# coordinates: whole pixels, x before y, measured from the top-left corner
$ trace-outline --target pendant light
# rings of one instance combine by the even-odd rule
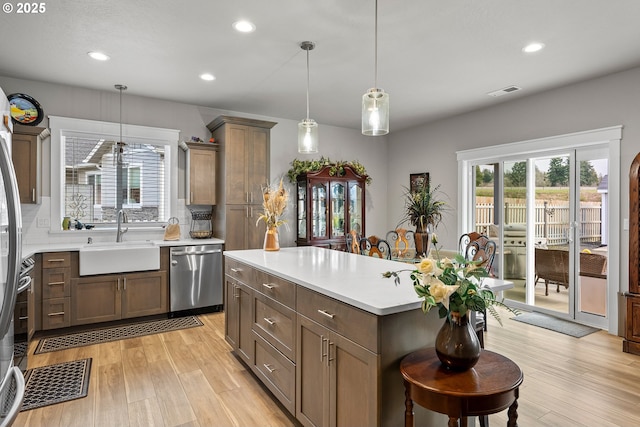
[[[116,152],[114,157],[114,161],[118,164],[124,164],[124,147],[127,145],[123,142],[122,131],[122,95],[123,91],[127,90],[127,85],[117,84],[113,86],[120,92],[120,106],[119,110],[120,117],[119,121],[120,131],[120,136],[119,140],[116,144]]]
[[[315,43],[309,41],[305,41],[300,44],[301,48],[306,51],[307,63],[307,77],[306,108],[306,119],[304,119],[298,123],[298,152],[303,154],[318,153],[318,125],[314,120],[309,118],[309,51],[315,49]]]
[[[389,96],[384,90],[377,87],[377,75],[378,51],[377,47],[378,31],[378,2],[375,0],[375,58],[374,81],[374,88],[369,89],[363,96],[362,101],[362,135],[373,136],[385,135],[389,133]]]

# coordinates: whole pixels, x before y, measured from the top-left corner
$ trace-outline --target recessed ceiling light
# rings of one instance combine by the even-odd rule
[[[110,58],[109,56],[101,52],[93,51],[92,52],[88,52],[88,55],[92,58],[96,60],[103,61],[109,60]]]
[[[209,73],[204,73],[200,75],[200,77],[201,79],[207,81],[211,81],[215,80],[215,76]]]
[[[528,53],[532,53],[537,52],[541,50],[545,47],[544,43],[536,42],[534,42],[529,44],[522,49],[523,52]]]
[[[233,23],[233,28],[239,32],[248,33],[255,31],[256,28],[254,24],[248,21],[242,20]]]

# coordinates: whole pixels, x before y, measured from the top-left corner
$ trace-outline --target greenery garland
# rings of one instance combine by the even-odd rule
[[[325,167],[330,165],[329,174],[331,176],[342,176],[345,174],[344,167],[347,166],[351,168],[357,174],[364,177],[367,184],[371,184],[372,178],[368,175],[364,166],[357,161],[332,161],[328,158],[322,157],[318,160],[301,160],[295,159],[291,162],[292,168],[286,173],[291,183],[296,183],[298,176],[309,172],[315,172],[319,171]]]

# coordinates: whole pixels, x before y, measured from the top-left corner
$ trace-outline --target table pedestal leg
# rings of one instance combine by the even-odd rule
[[[479,420],[480,427],[489,427],[488,416],[486,415],[478,416]]]
[[[515,389],[515,399],[511,406],[509,407],[508,412],[508,422],[507,427],[517,427],[517,419],[518,417],[517,412],[518,404],[517,400],[519,396],[519,389]]]
[[[405,382],[405,427],[414,427],[414,422],[413,403],[410,390],[410,385]]]

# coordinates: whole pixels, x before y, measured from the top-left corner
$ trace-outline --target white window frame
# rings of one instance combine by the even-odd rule
[[[61,232],[60,227],[63,218],[64,176],[65,166],[64,151],[64,139],[68,137],[89,138],[109,138],[113,140],[120,140],[120,124],[116,123],[54,116],[49,116],[49,124],[51,131],[51,210],[50,233]],[[178,187],[178,152],[179,130],[122,124],[122,139],[128,142],[142,144],[147,144],[165,147],[165,187],[168,191],[166,203],[167,218],[159,221],[141,224],[138,226],[152,228],[161,227],[169,217],[176,215],[177,209]]]
[[[622,136],[622,125],[604,128],[555,136],[460,151],[456,152],[458,163],[458,212],[457,225],[458,235],[473,226],[474,202],[469,196],[473,191],[473,170],[472,166],[480,162],[497,163],[513,158],[518,159],[536,157],[537,154],[606,144],[609,152],[609,171],[608,182],[609,196],[607,208],[609,212],[608,231],[609,238],[608,253],[608,278],[609,282],[607,298],[608,332],[618,336],[618,294],[625,291],[620,281],[620,170],[620,144]],[[527,245],[533,248],[533,236],[527,236]],[[528,269],[534,268],[529,264]]]

